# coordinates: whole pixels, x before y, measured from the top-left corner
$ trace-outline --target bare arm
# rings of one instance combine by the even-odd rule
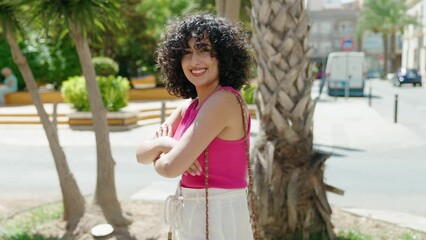
[[[232,92],[224,91],[220,91],[211,96],[203,106],[193,123],[187,130],[180,140],[168,153],[160,156],[154,164],[157,172],[161,175],[167,177],[176,177],[184,173],[193,163],[197,158],[207,147],[214,138],[225,132],[232,132],[236,140],[243,136],[243,132],[240,118],[235,122],[236,117],[241,115],[240,106]],[[233,128],[237,128],[241,128],[240,131],[234,131]],[[234,124],[237,122],[241,124]]]
[[[161,154],[169,151],[175,144],[176,140],[171,137],[176,129],[182,117],[182,113],[188,103],[186,102],[179,106],[161,126],[157,130],[154,135],[149,139],[142,142],[138,147],[136,151],[136,157],[138,162],[144,164],[149,164],[156,160]]]
[[[137,157],[137,161],[140,163],[145,164],[149,164],[153,162],[159,158],[161,154],[169,152],[174,146],[177,142],[177,140],[176,140],[171,137],[166,136],[163,136],[147,140],[141,143],[137,149],[136,155]]]

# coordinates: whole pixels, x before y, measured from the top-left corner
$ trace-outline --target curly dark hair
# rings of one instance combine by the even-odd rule
[[[189,48],[188,42],[191,37],[195,37],[196,41],[195,48],[202,48],[206,46],[203,40],[208,39],[212,48],[210,53],[212,57],[217,57],[219,64],[219,79],[221,86],[230,86],[239,91],[245,85],[249,86],[249,74],[253,61],[253,57],[250,51],[250,46],[247,35],[239,24],[235,24],[224,18],[211,15],[207,13],[200,13],[187,15],[173,22],[165,28],[164,36],[159,45],[156,54],[157,66],[160,70],[168,92],[174,95],[186,98],[197,98],[197,93],[195,87],[185,76],[181,65],[181,61],[185,49]]]

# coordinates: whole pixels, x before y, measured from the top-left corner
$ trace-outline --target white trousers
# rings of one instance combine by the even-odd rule
[[[209,214],[209,240],[252,240],[253,237],[247,201],[247,196],[246,189],[225,189],[209,188],[209,196],[208,200]],[[205,230],[206,226],[205,197],[205,189],[194,189],[179,187],[176,195],[170,196],[166,202],[166,220],[171,227],[173,234],[173,240],[206,240]]]

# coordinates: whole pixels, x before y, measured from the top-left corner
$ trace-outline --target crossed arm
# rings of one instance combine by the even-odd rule
[[[146,164],[153,162],[156,170],[161,176],[173,178],[185,173],[187,170],[191,173],[194,169],[193,163],[198,164],[197,158],[207,147],[214,138],[220,135],[223,131],[227,131],[232,125],[233,119],[241,111],[236,111],[240,108],[233,94],[226,91],[222,91],[215,94],[209,98],[200,110],[192,125],[188,128],[180,140],[178,141],[172,138],[171,135],[177,125],[181,119],[182,115],[182,108],[176,110],[166,122],[168,136],[164,136],[164,129],[158,130],[155,137],[140,144],[137,150],[137,158],[138,162]],[[239,139],[242,129],[240,134],[234,138]],[[201,169],[196,170],[201,172]]]

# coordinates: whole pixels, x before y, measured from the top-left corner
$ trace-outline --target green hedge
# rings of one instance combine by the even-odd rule
[[[105,77],[101,76],[98,76],[97,79],[101,94],[104,105],[108,110],[113,112],[118,111],[124,107],[128,104],[129,81],[127,79],[120,76],[109,76]],[[90,106],[87,91],[85,80],[83,76],[70,77],[67,81],[64,81],[61,90],[62,94],[66,102],[70,103],[74,109],[78,111],[82,111],[86,112],[90,111]]]

